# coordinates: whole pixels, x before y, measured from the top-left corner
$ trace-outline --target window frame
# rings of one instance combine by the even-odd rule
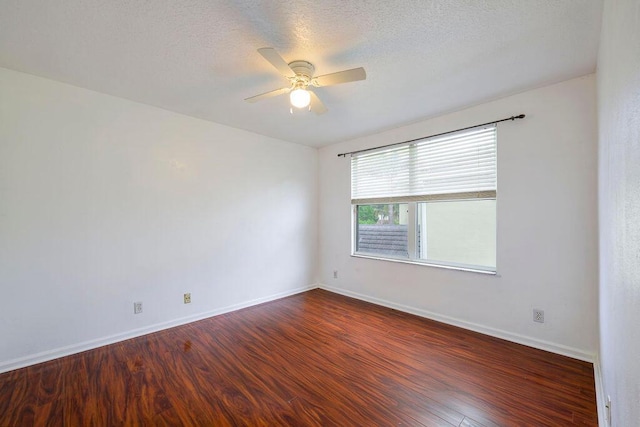
[[[497,128],[494,124],[494,155],[495,173],[494,189],[489,191],[481,190],[470,193],[465,192],[446,194],[426,194],[422,196],[405,196],[377,197],[360,199],[354,198],[354,161],[351,162],[351,186],[352,190],[351,207],[351,256],[361,258],[380,260],[449,269],[495,275],[497,274],[498,233],[497,170]],[[451,261],[444,261],[420,258],[418,246],[418,207],[419,203],[466,201],[479,201],[482,200],[495,200],[495,266],[488,266],[458,263]],[[358,233],[359,227],[358,210],[359,206],[376,205],[378,204],[406,204],[408,210],[407,215],[407,257],[388,254],[362,252],[357,250],[359,239]],[[414,156],[411,146],[428,142],[431,138],[409,143],[409,156]],[[414,172],[409,171],[409,179],[413,180]]]
[[[352,230],[351,235],[351,257],[360,258],[394,262],[440,268],[485,274],[492,275],[497,275],[497,258],[495,268],[487,267],[476,265],[451,262],[439,262],[436,260],[423,259],[417,257],[417,233],[418,223],[417,207],[419,203],[431,202],[427,200],[425,201],[416,201],[406,202],[408,209],[407,236],[407,245],[408,257],[402,257],[366,252],[360,252],[356,250],[357,246],[358,232],[358,206],[365,206],[369,204],[351,204],[351,211],[352,218],[351,225]],[[495,200],[496,204],[496,224],[497,222],[497,197],[495,198],[485,198],[461,199],[439,200],[440,201],[466,201]],[[497,251],[497,225],[496,227],[496,253]]]

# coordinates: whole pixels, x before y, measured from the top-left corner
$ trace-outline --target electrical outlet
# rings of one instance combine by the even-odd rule
[[[533,321],[539,323],[544,323],[544,311],[542,310],[537,309],[533,309]]]
[[[335,270],[333,272],[333,278],[336,279],[338,278],[338,272],[339,271]]]
[[[188,304],[191,303],[191,293],[185,293],[184,296],[184,304]]]
[[[138,314],[142,313],[142,302],[134,302],[134,314]]]

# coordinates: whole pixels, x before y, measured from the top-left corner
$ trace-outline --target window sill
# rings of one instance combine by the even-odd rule
[[[399,263],[410,264],[422,266],[433,267],[451,270],[463,271],[488,275],[498,276],[496,271],[477,269],[470,267],[465,267],[446,265],[424,262],[406,259],[396,258],[379,257],[374,255],[356,253],[351,255],[351,257],[384,261]]]

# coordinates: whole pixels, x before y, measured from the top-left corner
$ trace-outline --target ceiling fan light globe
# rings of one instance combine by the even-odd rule
[[[290,99],[291,105],[297,108],[304,108],[309,106],[311,97],[309,92],[307,90],[298,88],[290,92]]]

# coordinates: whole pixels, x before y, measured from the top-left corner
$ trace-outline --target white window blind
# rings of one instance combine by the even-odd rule
[[[496,124],[441,136],[415,141],[407,145],[353,155],[351,162],[352,186],[352,204],[358,204],[401,201],[476,198],[496,198],[497,167]]]

